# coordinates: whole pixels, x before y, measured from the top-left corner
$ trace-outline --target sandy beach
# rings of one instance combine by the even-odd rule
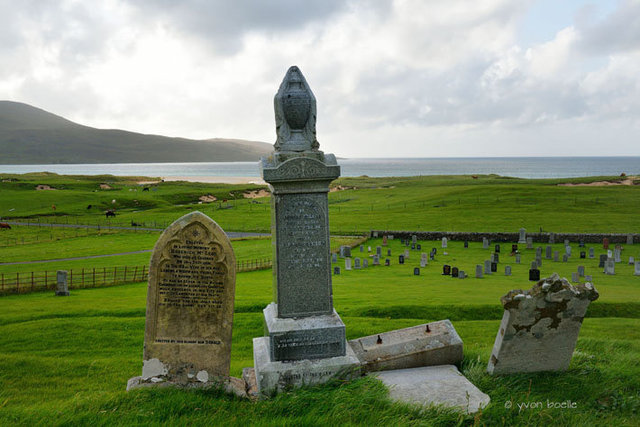
[[[258,177],[243,177],[221,176],[166,176],[161,178],[165,181],[186,181],[190,182],[213,183],[238,184],[247,184],[266,185],[265,181]]]

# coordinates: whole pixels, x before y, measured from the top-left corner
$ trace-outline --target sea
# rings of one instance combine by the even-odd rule
[[[338,159],[342,177],[355,177],[365,175],[371,177],[392,177],[434,175],[475,175],[494,174],[502,176],[525,178],[560,178],[596,176],[640,175],[640,156],[627,157],[496,157],[474,158],[348,158]],[[58,174],[79,175],[101,175],[167,177],[173,176],[196,177],[260,177],[259,162],[196,162],[194,163],[127,163],[105,164],[55,164],[33,165],[0,165],[0,173],[54,172]]]

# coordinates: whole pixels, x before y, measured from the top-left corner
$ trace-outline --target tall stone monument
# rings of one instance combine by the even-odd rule
[[[127,389],[141,386],[168,382],[174,385],[191,386],[225,382],[229,374],[235,287],[235,257],[230,241],[222,229],[209,217],[196,211],[179,218],[164,231],[155,245],[150,262],[149,272],[142,376],[130,379]]]
[[[277,139],[272,154],[261,161],[263,179],[270,185],[272,195],[271,202],[273,260],[273,302],[263,310],[267,336],[254,339],[254,364],[259,393],[264,396],[287,387],[324,382],[341,372],[350,371],[354,373],[358,368],[358,360],[347,344],[344,324],[333,307],[328,211],[329,183],[341,174],[334,155],[322,153],[316,138],[316,100],[299,68],[293,65],[287,72],[274,100]]]

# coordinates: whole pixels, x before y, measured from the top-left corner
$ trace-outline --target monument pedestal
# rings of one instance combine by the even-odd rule
[[[260,398],[264,398],[291,388],[322,383],[326,382],[333,378],[349,379],[360,377],[360,365],[358,359],[348,343],[344,342],[346,352],[344,356],[329,357],[314,359],[307,359],[292,361],[274,361],[271,357],[270,337],[259,337],[253,339],[254,359],[254,365],[257,385]]]
[[[290,361],[345,356],[347,345],[346,341],[345,326],[335,309],[331,315],[318,315],[299,318],[278,318],[277,307],[276,303],[271,303],[263,310],[266,329],[269,338],[270,356],[270,361]]]

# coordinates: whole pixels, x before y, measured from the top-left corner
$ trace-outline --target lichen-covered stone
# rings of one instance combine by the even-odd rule
[[[199,212],[193,212],[178,219],[165,230],[154,247],[150,263],[149,274],[142,378],[138,379],[138,383],[159,384],[166,382],[178,384],[219,382],[229,376],[232,328],[235,288],[235,257],[229,239],[221,228],[209,217]]]
[[[582,322],[590,302],[595,300],[600,296],[591,283],[573,286],[565,279],[555,274],[536,283],[530,290],[512,290],[500,299],[505,310],[488,365],[487,369],[490,374],[504,374],[520,372],[551,371],[566,370],[570,362]]]

